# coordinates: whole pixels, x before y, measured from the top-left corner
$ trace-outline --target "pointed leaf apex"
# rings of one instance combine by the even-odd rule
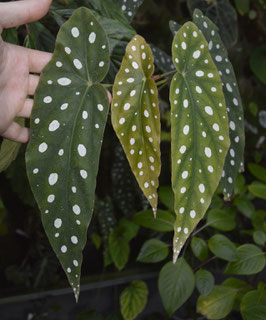
[[[173,264],[175,264],[178,258],[178,253],[174,252],[173,255]]]
[[[77,293],[76,290],[73,289],[75,297],[76,303],[78,303],[79,295],[79,290]]]
[[[155,218],[156,220],[157,208],[152,208],[154,216],[154,220]]]

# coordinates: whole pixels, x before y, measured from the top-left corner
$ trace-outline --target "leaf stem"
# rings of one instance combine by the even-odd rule
[[[113,86],[113,84],[103,84],[102,83],[103,87],[108,88]]]
[[[177,72],[177,70],[173,70],[162,74],[160,74],[160,78],[165,77],[169,75],[171,75]]]
[[[195,272],[196,270],[201,268],[210,262],[216,259],[216,256],[213,256],[211,257],[199,265],[195,267],[193,271]]]
[[[156,82],[157,87],[166,83],[170,82],[172,80],[168,78],[166,79],[164,79],[160,81]]]

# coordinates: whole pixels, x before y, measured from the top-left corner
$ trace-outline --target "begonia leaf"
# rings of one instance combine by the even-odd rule
[[[175,262],[186,240],[204,215],[221,178],[225,158],[229,145],[229,132],[227,115],[221,80],[216,67],[210,55],[207,42],[195,24],[188,22],[179,30],[174,38],[172,48],[173,61],[177,70],[171,83],[170,93],[171,111],[172,185],[175,196],[175,206],[176,220],[174,230],[174,260]]]
[[[112,123],[115,131],[123,147],[132,170],[137,180],[140,187],[156,213],[158,198],[157,190],[158,186],[158,178],[160,171],[161,164],[160,157],[160,117],[158,105],[158,94],[156,85],[154,81],[151,77],[154,69],[153,58],[151,50],[143,38],[137,35],[130,41],[127,47],[125,56],[122,62],[121,67],[116,77],[113,89],[112,112]]]
[[[41,211],[43,225],[52,246],[63,268],[74,291],[76,299],[78,299],[82,254],[87,238],[87,229],[91,219],[94,205],[94,196],[100,151],[109,107],[107,94],[105,89],[99,82],[103,80],[109,69],[109,54],[107,38],[103,29],[90,11],[84,7],[76,10],[72,16],[61,28],[57,36],[55,50],[52,58],[43,71],[40,80],[35,96],[35,101],[31,121],[31,137],[26,156],[28,178],[36,200]]]

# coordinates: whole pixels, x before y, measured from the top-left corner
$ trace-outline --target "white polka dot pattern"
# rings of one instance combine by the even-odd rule
[[[219,35],[218,29],[214,23],[208,18],[202,15],[201,10],[195,10],[193,17],[194,22],[202,32],[209,45],[210,53],[219,72],[223,85],[223,92],[228,113],[229,129],[229,134],[231,143],[230,148],[225,160],[224,169],[224,174],[221,180],[221,185],[224,195],[225,200],[230,200],[233,194],[234,188],[234,183],[236,179],[237,173],[243,171],[244,147],[245,143],[244,130],[244,122],[243,109],[240,94],[238,88],[236,79],[232,65],[228,59],[227,51]],[[203,27],[207,24],[207,28]]]
[[[124,14],[125,15],[129,22],[131,22],[136,12],[139,7],[143,2],[143,0],[118,0],[118,4]]]
[[[59,31],[53,57],[43,71],[40,80],[40,84],[35,95],[35,103],[31,123],[31,137],[26,156],[29,180],[36,200],[42,213],[42,221],[50,242],[67,276],[77,300],[78,298],[82,252],[86,239],[87,228],[92,215],[99,157],[109,106],[106,90],[99,82],[104,78],[108,70],[109,62],[109,55],[108,42],[104,31],[90,11],[80,7]]]
[[[221,178],[224,160],[229,146],[229,130],[221,79],[209,53],[208,44],[196,26],[189,21],[176,33],[172,47],[173,61],[178,72],[173,77],[170,90],[171,114],[171,125],[172,175],[172,183],[175,196],[175,204],[176,220],[174,226],[174,239],[173,243],[174,259],[175,262],[187,238],[204,215]],[[223,140],[218,138],[223,135]],[[208,65],[204,62],[208,60]],[[210,79],[209,74],[213,74]],[[212,90],[213,86],[217,90]]]
[[[129,163],[141,189],[150,203],[155,213],[157,208],[158,197],[157,193],[158,183],[158,178],[160,171],[160,118],[158,104],[158,97],[157,88],[154,82],[151,78],[154,69],[153,62],[152,51],[141,36],[137,35],[130,41],[126,49],[126,53],[115,81],[113,88],[112,115],[112,124],[127,156]]]

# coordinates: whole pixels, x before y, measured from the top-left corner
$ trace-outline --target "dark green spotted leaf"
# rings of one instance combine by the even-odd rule
[[[175,264],[168,262],[161,270],[159,276],[159,283],[158,281],[159,290],[163,305],[169,317],[178,309],[184,304],[191,295],[194,289],[195,285],[195,277],[193,272],[191,268],[183,258],[179,258]]]
[[[254,290],[247,293],[245,295],[241,301],[240,307],[240,311],[243,318],[243,320],[261,320],[266,319],[266,290],[260,289],[262,290]]]
[[[172,20],[169,21],[169,26],[171,31],[173,35],[174,37],[175,35],[182,26],[180,25],[176,22]]]
[[[229,0],[207,0],[209,1],[201,0],[187,0],[187,3],[191,16],[196,8],[200,9],[200,10],[218,26],[223,41],[227,47],[233,46],[236,42],[238,37],[237,18],[237,14],[233,6],[231,5]]]
[[[153,62],[153,58],[151,50],[142,37],[136,35],[130,42],[127,47],[125,56],[122,62],[121,67],[116,77],[113,89],[112,112],[112,124],[125,152],[132,170],[137,180],[139,185],[152,207],[155,214],[156,214],[158,198],[157,190],[158,186],[158,178],[160,171],[161,164],[160,157],[160,117],[158,105],[158,98],[157,87],[151,77],[154,69]]]
[[[133,18],[136,12],[139,7],[143,2],[143,0],[118,0],[118,3],[121,9],[124,13],[128,20],[131,21]]]
[[[155,220],[150,209],[145,211],[142,211],[135,214],[132,219],[135,223],[143,227],[151,229],[157,231],[165,232],[169,231],[173,231],[174,223],[174,218],[172,214],[167,211],[159,210],[157,210],[156,218]]]
[[[214,276],[209,271],[202,269],[201,269],[197,271],[195,275],[196,279],[196,286],[201,295],[205,296],[209,294],[211,292],[215,282]]]
[[[226,157],[221,183],[225,199],[225,200],[229,200],[232,196],[234,189],[234,185],[238,171],[243,171],[244,163],[244,150],[245,142],[244,121],[243,108],[241,98],[237,84],[237,82],[232,64],[228,59],[228,53],[220,37],[218,28],[216,26],[208,17],[203,16],[201,10],[195,10],[193,16],[193,21],[202,32],[207,41],[211,56],[219,72],[223,85],[223,89],[228,115],[229,126],[230,148]]]
[[[136,319],[137,315],[141,313],[145,307],[147,303],[148,293],[148,289],[146,283],[142,281],[138,281],[136,280],[131,282],[129,286],[124,289],[120,296],[120,306],[122,315],[124,319],[125,320],[132,320]]]
[[[165,243],[157,239],[150,239],[145,242],[141,248],[141,249],[137,258],[137,261],[145,263],[154,263],[159,262],[163,260],[167,257],[169,252],[168,245]]]
[[[238,290],[234,288],[223,286],[214,286],[211,292],[206,296],[201,295],[197,302],[197,311],[203,315],[208,319],[224,319],[231,311],[233,307],[234,301]]]
[[[57,37],[55,50],[52,59],[43,71],[35,97],[35,101],[31,121],[31,137],[26,156],[28,178],[36,200],[42,213],[42,221],[50,242],[59,260],[78,299],[82,252],[86,242],[87,229],[91,219],[94,203],[94,195],[99,157],[108,111],[108,99],[105,88],[99,83],[105,76],[108,70],[109,62],[109,54],[107,38],[102,28],[88,9],[80,7],[73,15],[61,28]]]
[[[213,236],[208,240],[208,245],[211,252],[217,257],[227,261],[234,261],[236,258],[236,247],[234,243],[229,239],[225,236],[221,234],[217,234]]]
[[[236,257],[234,261],[228,263],[227,268],[226,266],[225,274],[233,274],[246,275],[255,274],[261,271],[265,266],[265,260],[264,253],[256,246],[252,244],[245,244],[238,247],[236,253]]]
[[[177,216],[174,229],[174,262],[186,240],[204,215],[210,203],[221,177],[225,158],[229,145],[229,132],[227,114],[221,80],[216,67],[209,53],[208,44],[195,24],[188,22],[178,31],[174,39],[172,47],[173,61],[177,70],[172,80],[170,92],[171,111],[172,185],[175,195],[175,211]]]
[[[154,58],[154,62],[157,67],[162,71],[166,73],[167,72],[173,71],[175,68],[171,58],[168,54],[161,49],[155,46],[150,44],[150,47],[152,51]]]

